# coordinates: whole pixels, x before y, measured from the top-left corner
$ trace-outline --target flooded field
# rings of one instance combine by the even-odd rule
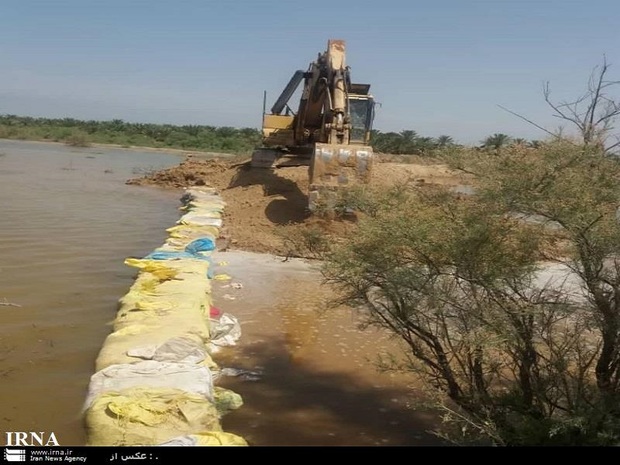
[[[81,445],[85,438],[80,410],[97,355],[116,312],[118,299],[126,293],[136,273],[122,262],[129,256],[141,257],[160,245],[166,238],[165,230],[177,221],[180,191],[124,185],[126,180],[143,172],[177,164],[181,159],[175,155],[95,148],[80,149],[54,144],[0,141],[0,304],[0,375],[0,434],[6,431],[53,431],[61,445]],[[214,281],[215,306],[239,318],[243,332],[237,346],[222,349],[214,358],[221,366],[237,369],[240,376],[222,378],[219,383],[243,395],[245,406],[223,418],[224,430],[239,434],[255,445],[407,445],[439,443],[428,431],[433,417],[410,409],[416,383],[408,376],[379,373],[373,365],[378,353],[400,350],[396,342],[373,330],[359,331],[357,318],[347,309],[327,309],[327,291],[320,286],[320,275],[306,263],[241,252],[219,252],[215,262],[228,262],[217,270],[232,275],[232,281]],[[242,284],[231,288],[231,282]]]

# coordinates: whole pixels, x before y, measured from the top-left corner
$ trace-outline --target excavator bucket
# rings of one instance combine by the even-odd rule
[[[310,176],[309,201],[309,209],[314,212],[319,208],[323,208],[333,211],[339,190],[357,184],[364,184],[370,182],[373,162],[373,147],[362,145],[341,145],[317,143],[311,161],[309,172]]]

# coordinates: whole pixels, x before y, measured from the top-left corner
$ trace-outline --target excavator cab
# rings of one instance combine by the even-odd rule
[[[370,84],[349,84],[348,89],[348,106],[351,124],[350,137],[350,143],[367,145],[370,141],[370,132],[372,128],[372,124],[374,119],[375,103],[373,97],[369,94],[370,88]]]
[[[314,211],[320,208],[332,209],[338,189],[358,183],[366,183],[370,181],[373,159],[373,150],[369,144],[374,114],[374,103],[369,84],[356,84],[351,82],[349,67],[345,65],[345,42],[341,40],[329,40],[326,51],[311,63],[307,71],[297,70],[271,109],[271,113],[263,112],[263,144],[252,153],[251,167],[272,168],[276,160],[282,156],[291,156],[309,160],[309,210]],[[288,102],[303,81],[303,87],[299,104],[296,110],[289,108]]]
[[[374,118],[374,107],[375,103],[372,96],[349,95],[349,110],[351,123],[350,138],[350,143],[367,145],[370,141],[370,132],[372,128],[372,122]]]

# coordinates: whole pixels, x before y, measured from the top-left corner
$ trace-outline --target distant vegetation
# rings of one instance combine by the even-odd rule
[[[415,154],[419,155],[427,153],[439,148],[454,145],[455,143],[452,137],[447,135],[443,135],[437,138],[427,137],[419,135],[416,131],[410,130],[404,130],[400,132],[391,132],[383,133],[377,130],[373,130],[371,134],[371,144],[374,150],[378,152],[399,155],[411,155]]]
[[[261,130],[253,128],[218,127],[205,125],[181,125],[132,123],[117,119],[108,121],[80,120],[72,118],[53,119],[11,115],[0,115],[0,138],[12,139],[63,142],[73,146],[88,146],[94,143],[115,144],[127,147],[138,146],[243,154],[247,154],[261,144]],[[371,137],[371,145],[377,153],[401,155],[432,155],[438,150],[458,145],[450,135],[442,135],[436,138],[423,136],[412,130],[405,130],[398,132],[383,132],[373,129]],[[518,144],[531,145],[536,143],[510,137],[504,134],[494,134],[481,141],[480,147],[498,149],[504,146]]]
[[[109,121],[83,121],[71,118],[54,119],[29,117],[10,115],[0,115],[0,138],[31,140],[46,140],[65,143],[77,146],[87,146],[93,143],[116,144],[123,146],[141,146],[163,148],[170,148],[231,153],[247,153],[260,143],[261,135],[259,130],[252,128],[217,127],[202,125],[183,125],[130,123],[117,119]]]

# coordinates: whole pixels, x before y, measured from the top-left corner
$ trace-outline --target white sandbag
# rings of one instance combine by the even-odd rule
[[[127,351],[128,356],[149,360],[164,362],[190,363],[201,364],[208,356],[205,345],[186,337],[176,337],[168,340],[164,343],[160,345],[152,345],[144,346]]]
[[[176,389],[201,396],[208,400],[213,401],[213,382],[211,372],[208,368],[198,365],[183,363],[159,362],[150,360],[129,364],[112,365],[92,375],[84,408],[89,408],[96,396],[106,393],[115,392],[119,393],[127,389],[136,387],[149,388],[169,388]]]
[[[217,228],[221,228],[223,223],[221,218],[214,218],[204,214],[197,212],[193,211],[184,215],[178,220],[178,224],[186,224],[204,226],[213,226]]]

